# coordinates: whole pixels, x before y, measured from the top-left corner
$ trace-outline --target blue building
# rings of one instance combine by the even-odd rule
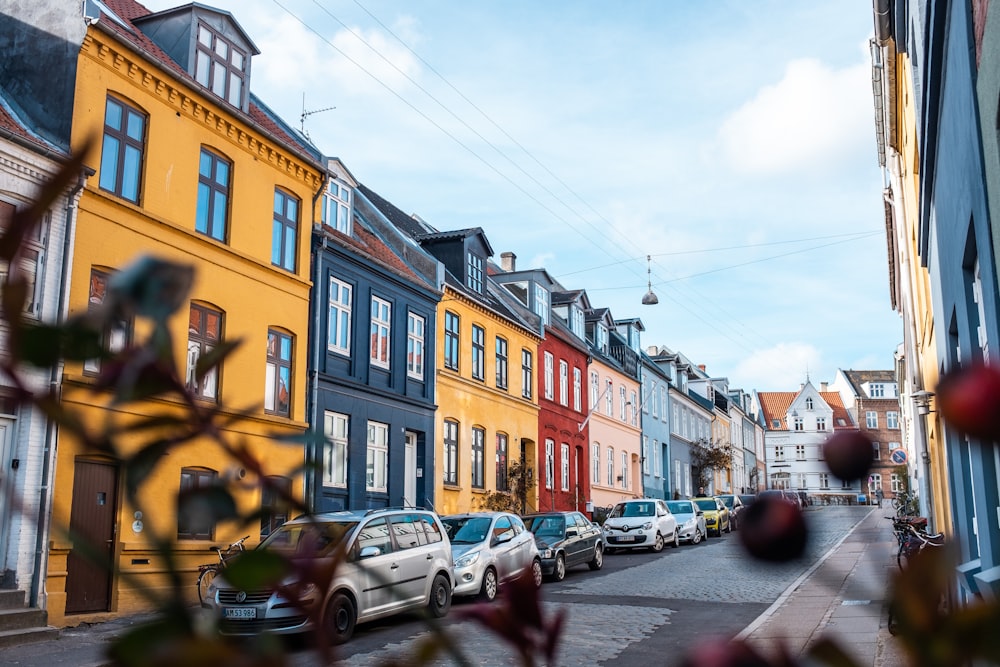
[[[358,188],[358,183],[338,159],[328,160],[328,183],[323,195],[322,223],[314,229],[312,259],[314,285],[311,308],[309,377],[310,419],[314,429],[326,435],[322,442],[311,443],[307,460],[316,464],[307,493],[317,511],[395,506],[433,506],[435,463],[435,355],[436,307],[442,295],[437,281],[438,263],[390,224]]]
[[[668,397],[670,377],[646,352],[640,352],[641,393],[642,463],[644,493],[645,497],[671,499],[675,488],[671,483],[670,431]]]

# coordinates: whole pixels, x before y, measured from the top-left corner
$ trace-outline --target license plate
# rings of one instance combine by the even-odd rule
[[[622,542],[631,542],[636,540],[635,536],[629,535],[624,535],[617,538]]]
[[[238,619],[243,620],[252,619],[256,619],[256,608],[252,607],[242,607],[238,608],[224,608],[224,617],[228,619]]]

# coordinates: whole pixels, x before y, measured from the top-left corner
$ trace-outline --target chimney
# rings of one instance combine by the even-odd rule
[[[823,392],[827,392],[828,390],[828,382],[821,382],[821,389],[819,389]]]
[[[516,255],[512,252],[501,252],[501,267],[504,272],[514,272],[516,264]]]
[[[697,366],[702,372],[706,372],[706,365],[704,364],[698,364]]]

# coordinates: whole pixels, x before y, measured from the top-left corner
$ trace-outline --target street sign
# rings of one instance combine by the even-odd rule
[[[907,461],[907,452],[903,449],[894,449],[890,454],[890,458],[893,463],[899,465],[904,465]]]

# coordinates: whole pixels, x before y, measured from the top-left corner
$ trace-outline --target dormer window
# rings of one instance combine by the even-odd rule
[[[581,338],[584,337],[585,326],[584,319],[584,312],[578,307],[573,304],[570,308],[570,316],[569,325],[572,332]]]
[[[331,178],[324,196],[324,200],[321,213],[321,219],[323,224],[331,227],[342,233],[349,235],[352,230],[352,189],[336,179]]]
[[[241,108],[249,59],[246,53],[234,45],[220,34],[203,23],[197,25],[197,38],[194,76],[197,82],[209,89],[215,94],[237,108]]]
[[[466,284],[468,288],[480,294],[483,294],[483,258],[472,253],[468,253],[467,258],[467,267]]]
[[[606,353],[608,345],[608,331],[605,325],[598,323],[595,329],[595,345],[600,351]]]
[[[549,304],[549,291],[537,284],[534,284],[534,311],[541,319],[543,326],[549,324],[550,319],[549,314],[550,307]]]
[[[814,409],[814,405],[813,400],[812,398],[807,398],[805,402],[805,406],[806,410],[811,411]]]

